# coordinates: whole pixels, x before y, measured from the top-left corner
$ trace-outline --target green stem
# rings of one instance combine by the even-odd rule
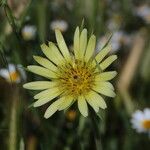
[[[10,8],[7,3],[6,1],[3,5],[6,16],[9,23],[12,28],[13,31],[16,37],[18,44],[19,48],[18,49],[18,53],[20,57],[20,61],[22,64],[26,64],[26,57],[24,57],[24,53],[25,49],[24,44],[20,36],[18,27],[17,26],[15,22],[14,17]]]
[[[90,112],[91,122],[91,123],[93,127],[92,129],[93,129],[94,136],[95,140],[96,150],[103,150],[101,141],[99,128],[98,125],[98,120],[97,120],[95,115],[96,115],[94,111],[92,110],[90,110],[91,114]]]
[[[15,34],[18,40],[20,40],[20,38],[18,32],[17,27],[15,23],[14,18],[12,14],[12,12],[8,5],[8,4],[5,3],[4,6],[5,13],[7,17],[7,19],[13,30],[13,31]]]
[[[17,130],[18,126],[17,124],[18,120],[18,88],[17,88],[12,91],[14,91],[13,93],[12,102],[10,114],[9,130],[9,137],[8,150],[16,150],[18,146],[17,143],[18,145],[18,135],[17,137],[18,133],[18,128]]]

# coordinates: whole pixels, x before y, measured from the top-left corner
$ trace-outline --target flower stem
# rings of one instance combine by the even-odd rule
[[[12,12],[10,8],[7,3],[8,2],[3,2],[3,5],[2,5],[4,9],[7,19],[10,25],[11,26],[14,33],[16,37],[18,44],[19,48],[18,49],[18,55],[19,53],[21,60],[20,58],[20,62],[23,64],[26,64],[26,57],[24,57],[24,55],[25,47],[19,32],[20,29],[18,27],[16,23]]]
[[[17,94],[14,94],[12,100],[11,110],[10,115],[9,132],[9,142],[8,149],[11,150],[16,150],[17,148],[17,119],[18,121],[17,116],[17,110],[18,106],[16,105],[18,105],[18,101],[16,97],[14,96]]]
[[[92,110],[90,110],[90,114],[91,122],[93,129],[92,127],[93,131],[95,140],[95,144],[96,150],[103,150],[101,141],[99,128],[98,125],[98,121],[95,115],[95,112]]]

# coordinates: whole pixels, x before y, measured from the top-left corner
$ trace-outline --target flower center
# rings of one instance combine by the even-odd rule
[[[73,65],[69,65],[65,66],[65,68],[62,74],[61,83],[62,86],[67,93],[73,95],[75,97],[80,96],[78,95],[84,94],[90,90],[93,84],[93,82],[95,77],[94,72],[92,68],[86,64],[82,62],[76,61]]]
[[[150,129],[150,120],[144,120],[142,123],[143,127],[146,129]]]
[[[16,72],[11,72],[10,75],[11,80],[14,82],[18,80],[19,78],[19,74]]]

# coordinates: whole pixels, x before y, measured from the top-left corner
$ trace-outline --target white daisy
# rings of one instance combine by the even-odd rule
[[[35,38],[36,30],[37,30],[35,26],[31,25],[26,25],[22,30],[22,35],[25,41],[26,40],[28,40],[26,41],[31,40]]]
[[[150,110],[149,108],[145,108],[144,111],[137,110],[132,116],[131,122],[132,124],[132,126],[135,130],[136,128],[136,131],[140,133],[143,132],[148,132],[150,135]]]
[[[57,29],[61,31],[61,32],[65,32],[68,28],[68,23],[66,21],[62,20],[55,20],[51,22],[50,27],[54,32],[56,29]]]
[[[150,6],[149,6],[146,4],[140,6],[136,8],[135,7],[134,13],[138,16],[142,18],[148,23],[150,23]]]
[[[21,80],[21,75],[24,80],[26,77],[25,73],[20,67],[20,65],[18,65],[18,69],[15,68],[17,67],[13,64],[9,64],[8,67],[9,68],[4,68],[0,69],[0,76],[4,78],[5,80],[6,78],[6,81],[15,83],[19,83]]]

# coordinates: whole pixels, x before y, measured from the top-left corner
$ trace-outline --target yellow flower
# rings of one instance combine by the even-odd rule
[[[58,29],[55,32],[58,48],[53,42],[49,42],[48,46],[42,43],[41,48],[43,52],[47,58],[45,58],[38,56],[34,56],[35,61],[42,66],[31,65],[26,68],[31,72],[49,79],[49,81],[40,81],[32,82],[24,84],[23,88],[34,90],[44,90],[33,97],[37,100],[33,106],[38,107],[47,103],[55,100],[47,109],[44,115],[45,118],[49,118],[51,116],[57,111],[63,110],[71,106],[75,102],[77,102],[80,113],[85,117],[88,116],[88,107],[87,103],[94,109],[96,113],[99,111],[99,108],[106,109],[106,104],[104,100],[100,94],[110,97],[115,97],[114,89],[113,85],[108,81],[116,76],[116,71],[110,71],[105,72],[103,71],[118,57],[115,55],[110,56],[104,60],[103,60],[108,53],[111,49],[110,45],[107,46],[96,55],[94,53],[96,41],[96,37],[93,35],[91,35],[88,41],[87,34],[87,30],[83,29],[80,34],[79,27],[77,27],[75,31],[74,37],[74,41],[73,50],[74,54],[70,53],[68,48],[61,33]]]

